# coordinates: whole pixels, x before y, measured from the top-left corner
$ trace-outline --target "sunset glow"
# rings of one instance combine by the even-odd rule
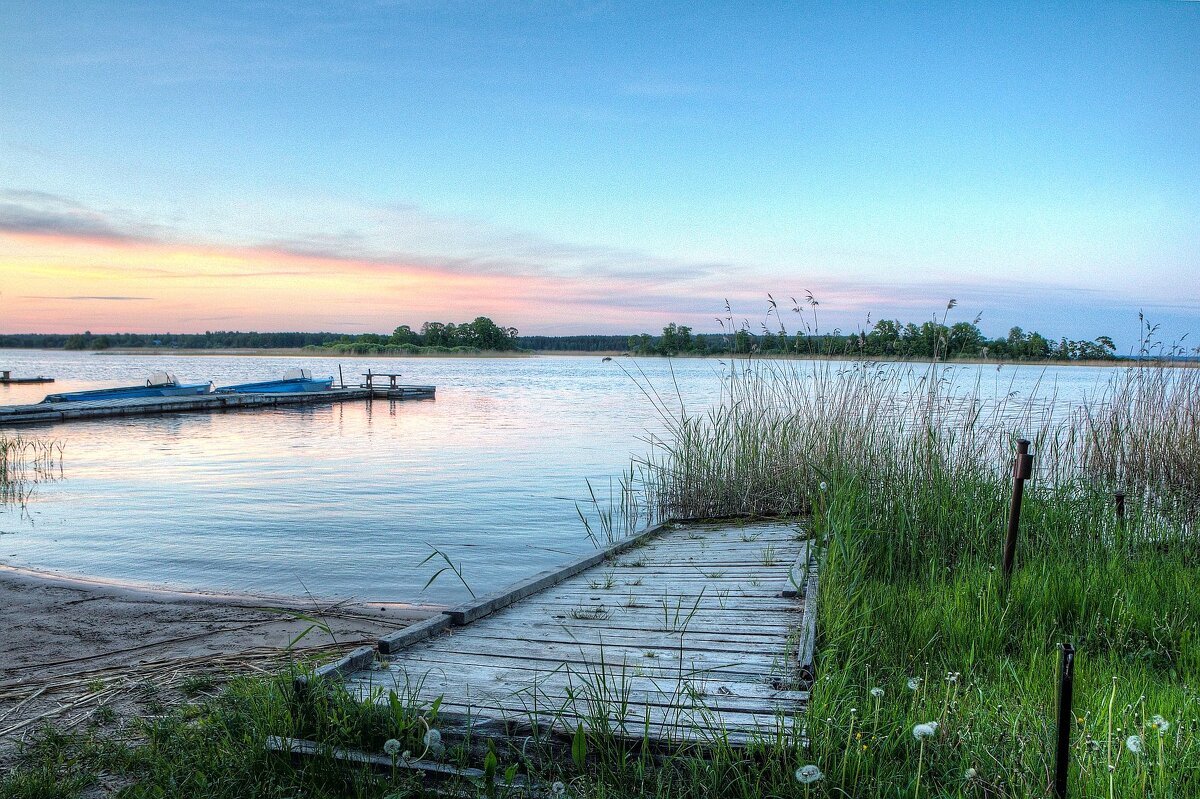
[[[784,307],[812,292],[828,326],[854,330],[873,318],[928,319],[953,298],[992,335],[1018,323],[1056,335],[1134,337],[1139,309],[1177,336],[1199,325],[1200,157],[1196,41],[1200,36],[1200,3],[995,8],[974,10],[840,8],[813,13],[697,7],[685,15],[619,6],[586,10],[496,7],[449,14],[430,9],[379,6],[341,13],[321,7],[134,6],[114,2],[74,14],[9,3],[0,20],[0,332],[271,330],[389,331],[397,325],[488,316],[528,333],[641,332],[675,321],[714,331],[728,301],[737,324],[760,325],[771,294]]]

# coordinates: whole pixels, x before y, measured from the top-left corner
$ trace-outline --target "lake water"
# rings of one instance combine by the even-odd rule
[[[595,356],[488,359],[125,355],[0,350],[0,367],[19,375],[56,376],[54,385],[0,386],[0,405],[39,401],[46,393],[142,382],[152,370],[175,372],[181,382],[215,381],[218,385],[277,377],[300,365],[319,376],[343,373],[349,383],[366,370],[403,373],[408,383],[437,385],[437,400],[357,402],[217,414],[202,413],[73,423],[21,430],[21,435],[57,438],[65,444],[62,479],[39,484],[27,508],[0,507],[0,563],[171,588],[441,603],[465,599],[467,591],[447,572],[426,590],[423,586],[441,563],[418,565],[436,546],[458,564],[474,592],[483,594],[591,549],[575,505],[588,499],[587,480],[602,494],[647,446],[646,436],[662,430],[654,408],[623,369],[636,367],[627,358],[606,362]],[[985,393],[1056,391],[1061,399],[1078,399],[1108,378],[1108,369],[958,367],[960,380],[981,378]],[[721,363],[717,360],[648,358],[635,363],[665,396],[683,396],[690,411],[719,401]]]

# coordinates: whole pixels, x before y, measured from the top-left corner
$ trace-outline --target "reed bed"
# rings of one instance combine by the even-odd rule
[[[1081,413],[1085,433],[1081,456],[1083,467],[1090,476],[1115,490],[1119,489],[1156,503],[1163,509],[1194,513],[1200,502],[1200,370],[1159,367],[1131,367],[1110,383],[1101,402],[1083,409]]]
[[[63,444],[56,440],[47,440],[0,434],[0,506],[7,505],[23,506],[28,502],[36,483],[51,479],[61,474]]]

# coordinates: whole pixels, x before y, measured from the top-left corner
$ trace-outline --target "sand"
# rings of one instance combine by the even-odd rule
[[[434,607],[307,599],[170,592],[72,578],[0,565],[0,769],[11,759],[16,745],[48,721],[61,728],[103,721],[106,726],[120,727],[135,716],[158,712],[171,705],[213,690],[234,674],[277,670],[304,658],[332,658],[338,652],[374,642],[379,636],[437,612]],[[329,629],[312,629],[298,641],[294,640],[316,621]]]

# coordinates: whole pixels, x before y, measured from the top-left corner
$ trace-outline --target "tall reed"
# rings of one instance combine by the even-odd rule
[[[28,500],[36,483],[49,479],[60,473],[63,446],[60,441],[27,438],[0,434],[0,505],[24,505]]]
[[[1160,361],[1149,365],[1130,366],[1111,380],[1099,402],[1083,407],[1081,415],[1085,433],[1081,455],[1082,465],[1088,475],[1110,489],[1120,489],[1157,504],[1162,509],[1195,513],[1200,503],[1200,369],[1172,367]]]

